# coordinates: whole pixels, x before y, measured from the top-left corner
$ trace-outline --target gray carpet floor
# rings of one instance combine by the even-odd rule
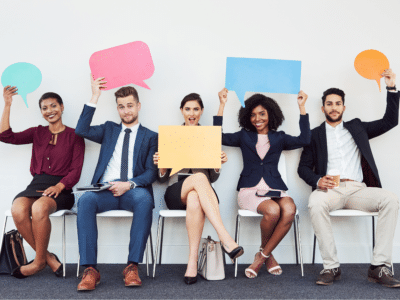
[[[5,275],[0,275],[0,299],[7,299],[400,299],[400,289],[391,289],[366,281],[368,264],[343,264],[342,269],[342,279],[331,286],[317,286],[314,282],[323,265],[305,265],[305,276],[301,278],[300,266],[292,265],[282,265],[283,271],[282,276],[271,276],[263,267],[256,279],[247,279],[244,275],[245,265],[239,265],[239,272],[237,280],[233,276],[233,265],[226,265],[226,279],[221,281],[206,281],[200,277],[196,284],[188,286],[183,281],[183,275],[185,271],[185,265],[165,265],[157,266],[156,279],[145,277],[146,265],[140,265],[140,272],[143,286],[139,288],[128,288],[124,286],[122,275],[123,265],[98,265],[101,275],[101,284],[92,292],[77,292],[76,288],[80,280],[75,277],[76,265],[67,265],[67,278],[65,279],[55,277],[49,268],[34,276],[21,280]],[[395,264],[395,271],[400,272],[400,264]]]

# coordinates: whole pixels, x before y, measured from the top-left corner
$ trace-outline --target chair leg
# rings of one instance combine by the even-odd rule
[[[165,220],[166,219],[162,218],[161,236],[160,248],[159,261],[158,263],[161,265],[162,261],[162,256],[163,240],[164,226],[164,222]]]
[[[80,260],[79,247],[78,250],[78,255],[77,270],[77,278],[79,278],[79,272],[80,264]]]
[[[146,243],[146,250],[145,248],[146,256],[146,265],[147,277],[149,277],[149,247],[150,249],[149,244],[149,237]]]
[[[3,243],[3,239],[6,231],[7,218],[9,217],[5,216],[4,224],[3,229],[3,230],[2,234],[0,238],[1,238],[0,247],[0,254],[1,252]]]
[[[315,258],[316,244],[316,237],[314,233],[314,240],[313,247],[313,251],[312,264],[316,263],[315,262]]]
[[[240,215],[238,214],[236,219],[236,223],[235,238],[236,243],[239,244],[239,239],[240,223]],[[237,278],[238,264],[238,260],[236,257],[234,264],[235,262],[235,266],[234,277]]]
[[[150,245],[151,257],[151,261],[153,265],[154,262],[154,252],[152,240],[152,234],[150,230],[150,236],[149,234],[150,241]]]
[[[66,233],[65,214],[63,216],[63,221],[62,235],[63,255],[62,253],[63,259],[63,277],[65,280],[66,274]]]
[[[298,245],[298,250],[300,259],[301,271],[302,277],[304,277],[304,270],[303,261],[302,250],[301,239],[299,225],[299,217],[298,213],[295,217],[296,221],[296,226]],[[296,250],[297,252],[297,249]]]
[[[159,216],[157,232],[157,240],[155,252],[155,261],[153,263],[153,278],[155,278],[156,265],[157,265],[158,250],[160,245],[161,232],[161,228],[163,220],[163,217],[161,216]]]
[[[296,213],[294,220],[293,228],[294,230],[295,249],[296,261],[296,265],[300,264],[299,263],[298,256],[298,250],[297,233],[297,219],[298,215]]]
[[[373,215],[372,217],[372,238],[373,246],[372,251],[374,250],[375,244],[375,220]]]

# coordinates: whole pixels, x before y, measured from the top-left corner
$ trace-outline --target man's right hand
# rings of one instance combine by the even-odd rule
[[[333,180],[333,176],[325,175],[327,176],[322,177],[318,182],[318,188],[324,190],[331,189],[335,187],[335,181]]]
[[[100,77],[95,80],[94,81],[93,76],[94,75],[90,74],[91,82],[92,94],[92,98],[90,102],[96,104],[101,94],[101,90],[106,88],[105,84],[108,82],[104,81],[105,77]]]
[[[12,102],[12,96],[19,94],[17,92],[17,87],[8,85],[9,86],[4,87],[3,92],[3,96],[5,103],[6,106],[11,106]]]

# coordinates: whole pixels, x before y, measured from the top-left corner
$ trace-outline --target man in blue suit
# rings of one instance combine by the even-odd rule
[[[78,135],[101,144],[100,154],[93,178],[92,183],[107,182],[111,184],[110,189],[97,192],[85,192],[78,201],[78,212],[77,221],[80,259],[81,265],[85,266],[82,280],[78,286],[78,291],[85,290],[93,290],[100,281],[100,274],[96,267],[97,263],[97,231],[96,214],[111,210],[126,210],[134,212],[130,235],[128,265],[123,271],[125,286],[141,286],[141,282],[138,272],[138,263],[142,261],[147,239],[150,232],[154,203],[152,185],[157,176],[157,170],[152,158],[157,149],[157,134],[139,124],[138,116],[141,106],[137,92],[134,87],[123,87],[115,93],[117,105],[117,109],[121,119],[121,125],[110,121],[98,126],[90,126],[101,91],[105,86],[104,78],[99,78],[94,81],[92,77],[92,97],[89,103],[85,105],[75,130]]]

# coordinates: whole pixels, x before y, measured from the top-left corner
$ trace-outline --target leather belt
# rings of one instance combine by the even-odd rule
[[[349,181],[355,182],[355,180],[349,179],[340,179],[340,182],[344,182]]]

